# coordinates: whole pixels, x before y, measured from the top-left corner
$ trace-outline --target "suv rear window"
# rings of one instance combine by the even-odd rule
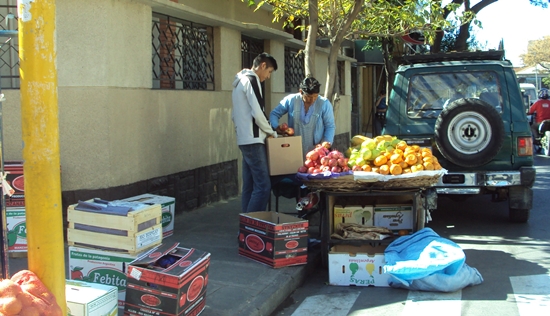
[[[500,113],[502,113],[502,102],[497,75],[494,71],[475,71],[471,72],[455,72],[413,75],[409,83],[409,94],[407,100],[407,113],[410,118],[422,119],[431,118],[437,118],[443,109],[450,103],[461,98],[477,98],[482,100],[493,106]]]

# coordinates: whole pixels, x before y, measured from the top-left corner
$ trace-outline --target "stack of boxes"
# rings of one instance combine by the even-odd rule
[[[387,245],[376,240],[359,246],[354,246],[347,244],[340,244],[334,245],[329,253],[329,284],[347,286],[353,285],[360,286],[388,286],[389,275],[382,272],[382,268],[385,264],[384,252]],[[408,204],[378,204],[373,200],[371,205],[329,205],[332,209],[332,234],[337,228],[338,223],[353,223],[368,226],[384,227],[389,229],[396,235],[402,231],[413,232],[413,210],[412,203]]]
[[[5,198],[6,210],[6,218],[8,246],[8,250],[11,256],[17,256],[26,255],[27,249],[26,222],[25,202],[24,193],[23,161],[6,161],[4,164],[5,179],[14,191],[13,195]]]
[[[69,246],[69,266],[71,279],[114,286],[118,287],[118,305],[120,313],[124,307],[126,288],[126,269],[128,264],[139,257],[143,253],[161,244],[162,240],[161,208],[159,204],[149,205],[134,203],[133,210],[117,215],[105,212],[101,209],[95,211],[94,208],[102,208],[103,201],[97,199],[69,206],[67,215],[68,225],[67,238]],[[88,207],[85,211],[82,206]]]
[[[135,205],[136,209],[125,214],[105,214],[93,209],[94,204],[107,202],[97,199],[80,203],[81,207],[70,205],[68,211],[68,232],[70,279],[115,286],[118,290],[118,315],[199,315],[205,307],[206,291],[210,254],[199,250],[179,247],[179,243],[163,243],[163,239],[172,236],[174,232],[175,198],[150,194],[144,194],[117,201],[116,205]]]

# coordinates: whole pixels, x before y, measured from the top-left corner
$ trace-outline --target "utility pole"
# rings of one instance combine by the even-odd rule
[[[54,295],[64,315],[66,315],[64,242],[60,176],[59,135],[56,54],[55,46],[56,0],[18,0],[18,21],[21,107],[25,192],[26,218],[28,253],[28,269],[35,273]]]

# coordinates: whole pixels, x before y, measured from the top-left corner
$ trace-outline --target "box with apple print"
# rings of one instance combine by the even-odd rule
[[[127,278],[125,273],[127,269],[128,264],[136,259],[145,252],[134,255],[127,254],[119,252],[115,252],[92,248],[69,246],[68,252],[69,256],[69,276],[71,280],[75,280],[114,286],[118,287],[118,302],[119,314],[123,315],[126,293],[126,284]]]
[[[127,271],[127,289],[124,315],[173,315],[194,316],[200,314],[206,305],[206,289],[208,281],[208,271],[210,263],[210,253],[191,248],[182,248],[177,242],[162,244],[147,252],[129,264]]]
[[[307,220],[302,219],[289,215],[273,212],[254,212],[250,213],[240,213],[239,254],[275,268],[296,265],[307,264],[307,254],[308,232],[309,224]]]

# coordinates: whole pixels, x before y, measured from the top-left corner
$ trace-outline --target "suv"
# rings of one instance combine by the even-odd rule
[[[503,59],[503,51],[477,52],[407,56],[396,72],[394,84],[390,94],[384,134],[394,135],[412,144],[430,147],[442,166],[448,171],[433,188],[437,194],[448,194],[457,199],[480,194],[491,194],[494,201],[509,200],[509,219],[514,222],[526,222],[529,218],[533,197],[532,189],[536,173],[533,163],[533,149],[531,133],[517,79],[511,63]],[[431,202],[430,209],[435,208]]]

